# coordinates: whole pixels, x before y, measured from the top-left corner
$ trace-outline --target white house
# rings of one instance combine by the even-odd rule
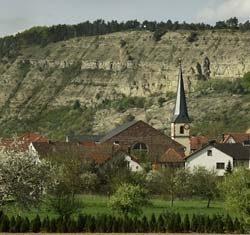
[[[241,166],[245,167],[249,169],[250,167],[250,146],[246,146],[242,144],[232,144],[210,143],[193,153],[186,158],[185,167],[191,170],[197,167],[204,167],[209,170],[215,170],[219,176],[223,176],[225,172],[227,166],[230,161],[232,168],[235,167]]]

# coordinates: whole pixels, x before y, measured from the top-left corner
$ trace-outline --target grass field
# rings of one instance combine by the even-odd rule
[[[195,200],[175,201],[173,207],[170,206],[170,202],[163,200],[159,198],[151,199],[151,205],[143,208],[143,214],[150,217],[153,212],[157,215],[167,210],[170,211],[178,212],[182,215],[187,213],[191,215],[194,213],[197,214],[205,214],[209,215],[216,214],[223,214],[227,213],[223,207],[223,202],[217,201],[213,201],[210,208],[206,208],[207,202],[199,200]],[[78,212],[95,215],[104,213],[108,214],[115,213],[109,209],[107,205],[108,201],[108,197],[92,195],[82,195],[81,198],[83,202],[84,207]],[[57,215],[49,210],[43,205],[38,208],[33,208],[29,210],[22,210],[12,206],[5,207],[4,210],[10,216],[19,214],[23,216],[27,216],[32,219],[37,213],[42,217],[48,216],[53,217]],[[235,214],[231,216],[236,216]]]

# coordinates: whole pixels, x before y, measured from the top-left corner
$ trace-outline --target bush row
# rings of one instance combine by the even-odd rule
[[[34,233],[41,232],[58,232],[62,233],[69,232],[73,233],[76,232],[85,232],[114,233],[118,232],[129,233],[139,232],[143,233],[152,232],[183,232],[216,233],[244,233],[244,228],[237,218],[233,219],[229,216],[215,215],[211,217],[202,215],[194,215],[190,218],[187,213],[182,219],[179,213],[166,213],[160,214],[157,218],[153,213],[150,219],[145,216],[141,218],[124,216],[125,217],[117,217],[109,215],[100,215],[94,216],[81,214],[76,218],[58,217],[60,218],[51,218],[47,217],[41,220],[38,214],[31,222],[27,217],[13,216],[10,218],[6,215],[0,212],[0,232],[13,232],[17,233],[34,232]]]

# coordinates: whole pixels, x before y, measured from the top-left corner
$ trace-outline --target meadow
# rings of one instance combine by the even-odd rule
[[[176,200],[172,208],[169,201],[164,200],[161,198],[152,198],[149,205],[143,208],[143,214],[150,218],[153,213],[157,216],[163,212],[168,211],[179,212],[183,216],[186,214],[192,215],[193,214],[201,214],[205,215],[222,214],[227,214],[227,211],[224,209],[222,201],[212,201],[210,209],[206,207],[207,203],[206,201],[198,200]],[[83,208],[79,209],[78,213],[82,213],[91,215],[104,214],[115,214],[108,206],[108,202],[109,198],[105,196],[91,195],[81,195],[80,197],[83,204]],[[54,212],[49,210],[45,202],[36,208],[24,209],[18,208],[14,206],[9,206],[4,208],[4,211],[10,216],[19,214],[30,218],[34,218],[38,213],[41,218],[43,218],[47,216],[51,217],[55,217],[57,216]],[[238,216],[235,214],[229,214],[232,216]]]

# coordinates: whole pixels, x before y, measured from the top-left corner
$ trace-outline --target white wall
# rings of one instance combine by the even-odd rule
[[[217,174],[220,176],[224,175],[226,167],[227,167],[229,161],[231,161],[232,168],[233,166],[233,158],[230,156],[213,147],[214,146],[209,146],[204,149],[194,154],[190,157],[186,159],[185,167],[191,169],[189,170],[193,170],[196,167],[200,167],[198,166],[204,167],[209,170],[216,170]],[[225,163],[225,169],[223,170],[216,169],[216,163]],[[212,150],[212,156],[207,156],[207,150]]]
[[[138,172],[143,170],[143,168],[136,162],[132,160],[130,156],[126,156],[125,159],[127,162],[128,160],[129,166],[132,172]]]

